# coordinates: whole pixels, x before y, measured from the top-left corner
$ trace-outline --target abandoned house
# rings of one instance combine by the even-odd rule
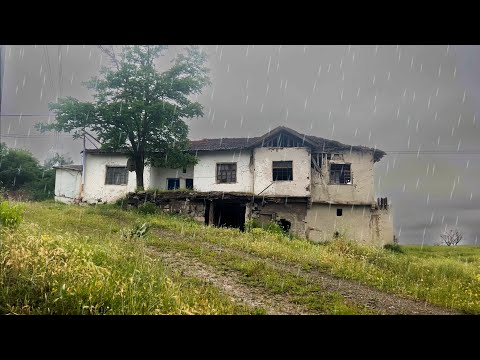
[[[196,155],[198,163],[193,166],[177,169],[145,167],[144,180],[145,189],[170,190],[191,188],[192,192],[164,192],[157,194],[154,190],[135,194],[136,180],[135,172],[127,167],[127,157],[125,153],[96,149],[87,149],[84,154],[84,167],[68,165],[56,167],[55,200],[65,202],[108,203],[127,196],[132,202],[153,201],[167,211],[183,212],[207,224],[218,226],[229,226],[243,228],[246,220],[255,219],[260,225],[275,221],[286,230],[316,242],[325,241],[341,234],[356,241],[382,245],[393,242],[393,217],[386,198],[375,200],[374,181],[374,164],[387,154],[381,150],[360,146],[353,146],[314,136],[301,134],[289,128],[280,126],[260,137],[240,138],[206,139],[190,142],[190,151]]]

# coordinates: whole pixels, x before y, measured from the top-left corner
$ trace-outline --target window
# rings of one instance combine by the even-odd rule
[[[180,188],[180,179],[176,178],[169,178],[171,179],[167,179],[167,189],[170,190],[175,190]]]
[[[277,136],[271,137],[270,139],[264,140],[263,145],[263,147],[303,147],[304,145],[304,139],[300,139],[287,134],[283,134],[281,133]]]
[[[193,179],[188,179],[184,180],[186,181],[186,187],[187,189],[191,189],[192,191],[193,187]]]
[[[337,216],[342,216],[342,212],[343,212],[341,208],[337,208]]]
[[[236,174],[237,164],[235,163],[221,163],[217,164],[217,183],[235,183],[236,181]]]
[[[183,174],[184,173],[185,174],[187,170],[185,167],[182,169]]]
[[[350,184],[352,183],[351,174],[351,164],[331,164],[330,167],[330,183],[333,184]]]
[[[119,167],[107,166],[106,171],[106,177],[105,184],[110,185],[126,185],[128,181],[128,169],[125,167]]]
[[[292,161],[273,161],[272,167],[273,171],[273,180],[276,181],[291,181],[293,180],[293,176]]]

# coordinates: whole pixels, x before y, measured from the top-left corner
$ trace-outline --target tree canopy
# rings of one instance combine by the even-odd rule
[[[203,105],[190,99],[191,95],[200,94],[203,88],[210,83],[208,75],[209,69],[205,66],[207,55],[196,46],[189,47],[175,57],[170,68],[162,72],[158,71],[155,62],[168,47],[166,46],[135,45],[122,47],[122,51],[118,55],[113,47],[101,48],[111,59],[112,65],[101,69],[101,77],[95,77],[85,83],[88,88],[94,91],[94,102],[82,102],[72,97],[59,98],[57,103],[51,103],[48,108],[55,113],[55,123],[36,125],[42,131],[52,130],[70,132],[76,138],[83,136],[85,129],[94,130],[104,149],[126,151],[135,164],[137,187],[143,188],[143,173],[145,164],[164,167],[182,167],[195,162],[195,157],[188,153],[188,127],[184,119],[203,116]]]

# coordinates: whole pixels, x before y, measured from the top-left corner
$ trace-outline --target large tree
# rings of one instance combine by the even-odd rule
[[[191,95],[200,93],[205,86],[209,84],[208,69],[205,65],[207,57],[205,53],[195,46],[187,48],[185,53],[177,54],[171,67],[163,72],[159,72],[155,63],[167,46],[136,46],[122,46],[122,51],[118,55],[113,47],[101,47],[102,51],[109,56],[112,65],[101,69],[101,78],[94,77],[86,83],[87,87],[94,91],[94,102],[82,102],[72,97],[60,98],[57,103],[49,104],[49,109],[55,113],[55,122],[48,124],[37,124],[40,131],[53,130],[73,133],[74,139],[84,135],[86,129],[94,131],[102,144],[102,148],[125,151],[134,162],[138,189],[144,187],[143,175],[145,164],[169,167],[182,167],[195,162],[195,158],[186,152],[188,145],[188,127],[183,119],[203,116],[203,108],[201,104],[190,99]]]

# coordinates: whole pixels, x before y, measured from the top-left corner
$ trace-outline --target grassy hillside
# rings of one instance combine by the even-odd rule
[[[155,258],[146,250],[154,248],[161,254],[170,253],[196,259],[205,265],[222,273],[240,274],[239,280],[244,286],[277,296],[284,296],[310,313],[343,314],[373,313],[369,309],[355,304],[332,290],[326,290],[303,274],[313,269],[371,286],[387,293],[397,294],[468,313],[480,314],[480,250],[473,247],[432,247],[400,246],[400,252],[359,245],[342,239],[323,245],[314,244],[302,239],[291,239],[280,234],[272,234],[260,229],[242,233],[235,229],[222,229],[207,227],[192,220],[160,213],[150,215],[124,211],[112,206],[82,207],[48,203],[25,203],[25,220],[17,230],[3,232],[0,253],[0,313],[73,313],[152,314],[159,313],[244,314],[265,313],[263,308],[238,304],[200,277],[193,277],[175,269],[175,258],[167,268],[162,257]],[[126,240],[126,233],[143,223],[148,223],[151,227],[145,236]],[[298,273],[283,271],[280,265],[298,268]]]

